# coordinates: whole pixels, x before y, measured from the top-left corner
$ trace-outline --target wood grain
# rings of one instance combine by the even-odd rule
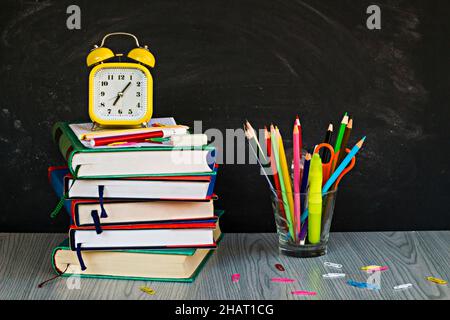
[[[195,282],[191,284],[113,280],[82,279],[80,289],[68,289],[65,278],[61,278],[49,283],[42,288],[37,287],[38,283],[53,276],[50,259],[52,248],[65,238],[65,234],[0,234],[0,299],[202,299],[374,299],[450,299],[450,290],[448,285],[437,285],[426,280],[425,276],[433,276],[448,280],[450,276],[450,253],[448,249],[450,242],[450,231],[411,232],[332,233],[327,255],[319,258],[301,259],[278,255],[276,234],[226,234],[218,250],[211,258]],[[381,273],[381,290],[375,291],[351,287],[345,283],[348,279],[366,281],[369,276],[358,268],[371,264],[386,265],[390,269]],[[342,272],[347,274],[346,279],[323,279],[321,274],[337,271],[323,266],[325,261],[343,264]],[[292,290],[305,290],[318,292],[316,297],[303,297],[290,295]],[[293,284],[270,283],[272,277],[287,277],[297,279]],[[393,286],[403,283],[413,283],[413,288],[399,292],[393,291]],[[150,296],[138,290],[140,285],[147,285],[155,290],[157,294]],[[241,277],[238,283],[231,282],[232,273],[240,273]],[[281,273],[275,267],[276,262],[282,264],[287,271]]]

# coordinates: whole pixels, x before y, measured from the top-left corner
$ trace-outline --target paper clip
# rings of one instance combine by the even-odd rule
[[[342,278],[346,276],[346,274],[344,273],[328,273],[326,274],[322,274],[323,278]]]
[[[156,292],[152,289],[146,286],[141,286],[140,289],[142,291],[145,293],[149,294],[150,295],[154,295],[155,293]]]
[[[232,282],[238,282],[240,279],[240,274],[233,274],[231,278],[232,278]]]
[[[317,292],[310,291],[306,291],[301,290],[297,291],[293,291],[290,293],[296,295],[309,296],[313,296],[317,295]]]
[[[408,284],[404,284],[398,285],[393,287],[394,290],[400,290],[407,289],[413,286],[411,283],[406,283]]]
[[[439,284],[444,285],[442,284],[447,284],[447,281],[446,281],[442,279],[437,278],[429,276],[430,277],[425,278],[429,281]]]
[[[272,278],[271,281],[272,282],[286,283],[290,283],[295,282],[295,279],[285,278]]]
[[[275,267],[280,271],[285,271],[285,268],[280,264],[275,264]]]
[[[361,267],[361,271],[362,270],[369,272],[383,271],[388,270],[388,268],[387,266],[383,266],[371,265],[369,266]]]
[[[380,289],[380,287],[375,285],[370,284],[365,282],[359,282],[352,280],[348,280],[347,283],[348,284],[352,286],[360,288],[364,288],[376,290]]]
[[[340,264],[329,262],[324,262],[324,265],[328,267],[332,267],[334,268],[341,269],[342,267],[342,265]]]

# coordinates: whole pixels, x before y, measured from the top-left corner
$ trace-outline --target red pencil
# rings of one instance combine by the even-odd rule
[[[266,126],[264,126],[265,131],[265,135],[266,149],[267,155],[270,159],[271,155],[271,137],[269,132]]]
[[[153,131],[151,132],[134,134],[122,135],[110,137],[94,138],[90,140],[90,145],[93,147],[103,146],[119,142],[142,142],[146,139],[153,138],[157,138],[164,137],[164,131]]]

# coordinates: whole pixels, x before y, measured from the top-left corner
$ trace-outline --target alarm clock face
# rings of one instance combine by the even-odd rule
[[[93,110],[97,118],[103,120],[130,121],[143,118],[147,112],[148,101],[147,92],[148,80],[146,74],[141,70],[137,68],[116,67],[112,68],[105,67],[98,70],[93,76]]]

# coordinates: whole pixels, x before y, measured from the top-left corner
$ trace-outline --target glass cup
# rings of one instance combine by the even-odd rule
[[[329,235],[336,197],[337,190],[330,191],[322,195],[322,201],[321,212],[317,212],[317,206],[314,213],[310,215],[308,205],[308,193],[284,193],[278,190],[274,190],[272,194],[272,203],[277,229],[279,246],[279,250],[283,255],[298,257],[318,257],[326,254]],[[290,212],[293,207],[295,196],[299,197],[301,206],[302,216],[308,211],[308,215],[299,228],[298,219],[292,211],[290,220],[286,215],[286,207]]]

